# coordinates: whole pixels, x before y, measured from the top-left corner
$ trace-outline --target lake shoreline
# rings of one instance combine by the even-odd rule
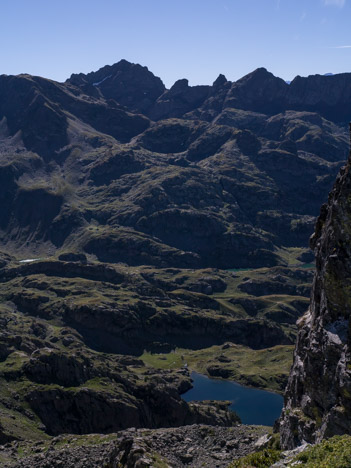
[[[188,402],[193,401],[211,400],[220,401],[227,401],[231,402],[228,408],[238,414],[241,419],[243,424],[251,424],[258,425],[273,426],[276,420],[280,415],[283,405],[283,397],[275,392],[244,386],[236,382],[222,379],[214,379],[202,374],[192,371],[191,376],[193,387],[182,395],[183,399]]]
[[[218,376],[213,376],[208,373],[209,372],[204,373],[197,370],[189,367],[188,369],[190,373],[190,374],[195,373],[207,377],[212,380],[216,380],[220,381],[229,382],[235,383],[243,387],[250,389],[254,389],[263,391],[277,395],[284,396],[284,391],[278,391],[268,390],[267,388],[259,386],[249,385],[233,379],[229,378],[225,378]],[[185,392],[180,395],[182,395],[187,392]]]

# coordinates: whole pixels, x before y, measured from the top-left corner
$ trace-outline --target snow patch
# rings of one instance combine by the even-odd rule
[[[112,77],[112,75],[110,75],[106,77],[101,80],[101,81],[93,83],[93,86],[98,86],[106,80]]]
[[[40,258],[32,258],[28,259],[20,260],[19,263],[28,263],[40,260]]]

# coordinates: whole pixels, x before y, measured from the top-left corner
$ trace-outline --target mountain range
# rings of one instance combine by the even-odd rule
[[[179,396],[192,385],[185,360],[208,375],[239,380],[245,384],[282,392],[287,382],[297,330],[295,322],[307,310],[312,283],[314,256],[308,245],[318,214],[349,151],[349,135],[346,123],[351,119],[351,74],[297,77],[289,84],[261,68],[232,83],[220,74],[212,86],[189,86],[187,79],[178,80],[169,90],[147,68],[124,61],[87,74],[73,74],[64,84],[32,75],[0,76],[0,322],[0,443],[8,444],[2,462],[15,457],[14,441],[60,441],[61,434],[111,433],[130,427],[173,427],[194,424],[231,426],[239,420],[220,403],[188,404]],[[290,448],[296,444],[287,434],[285,445]],[[285,427],[292,424],[285,411]],[[179,437],[172,432],[165,437]]]
[[[0,76],[1,156],[0,178],[2,185],[1,242],[24,258],[72,249],[94,255],[100,260],[138,265],[234,268],[283,264],[279,249],[286,247],[305,247],[321,204],[348,152],[348,137],[343,123],[349,118],[351,100],[350,85],[351,75],[296,77],[290,85],[261,68],[231,84],[222,74],[211,86],[188,86],[187,80],[178,80],[169,91],[146,67],[122,61],[112,66],[107,66],[94,73],[73,75],[64,84],[26,75]]]

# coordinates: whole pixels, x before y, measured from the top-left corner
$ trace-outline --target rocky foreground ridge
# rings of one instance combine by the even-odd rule
[[[291,448],[303,442],[315,443],[336,434],[351,434],[351,357],[350,353],[351,335],[351,288],[351,229],[351,174],[350,158],[347,164],[341,171],[329,196],[328,203],[323,205],[311,243],[316,252],[316,272],[313,284],[310,308],[298,322],[299,328],[293,366],[285,395],[285,405],[280,423],[281,438],[283,447]]]
[[[148,430],[138,430],[134,428],[105,436],[94,434],[86,437],[62,436],[56,437],[50,441],[41,442],[34,444],[21,444],[4,446],[0,452],[0,458],[5,468],[75,468],[116,468],[123,467],[127,468],[166,467],[181,468],[185,466],[226,468],[234,457],[243,456],[254,451],[261,437],[265,436],[266,428],[254,426],[239,426],[228,428],[218,426],[192,425],[186,427],[168,429]],[[21,455],[17,456],[19,447]]]

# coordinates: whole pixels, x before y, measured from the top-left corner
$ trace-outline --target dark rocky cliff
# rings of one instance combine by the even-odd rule
[[[351,358],[350,354],[351,336],[351,221],[351,156],[346,166],[342,168],[327,202],[322,208],[311,243],[316,253],[316,269],[309,310],[299,321],[299,330],[293,365],[290,375],[285,398],[285,405],[280,424],[282,447],[290,449],[304,441],[312,443],[336,434],[351,434]]]

